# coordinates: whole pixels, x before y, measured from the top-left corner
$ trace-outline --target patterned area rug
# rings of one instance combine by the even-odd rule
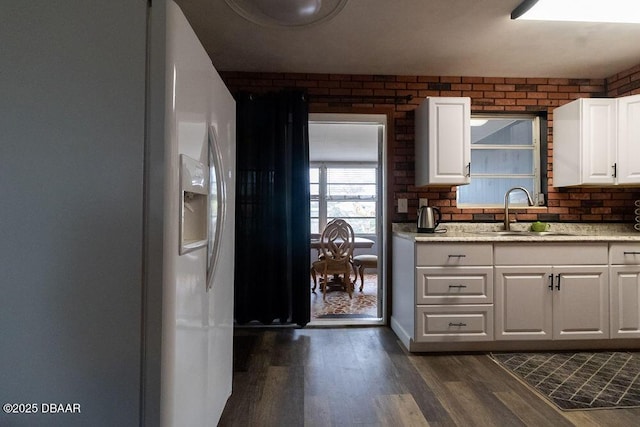
[[[317,288],[315,293],[311,293],[311,319],[318,319],[377,318],[377,292],[378,286],[376,274],[365,274],[363,292],[359,292],[359,280],[356,286],[351,300],[346,292],[337,290],[328,292],[326,296],[326,301],[323,301],[323,296],[321,291]],[[313,286],[312,280],[309,286]]]
[[[606,409],[640,407],[640,352],[590,352],[562,353],[495,353],[490,356],[501,366],[543,395],[562,410]]]

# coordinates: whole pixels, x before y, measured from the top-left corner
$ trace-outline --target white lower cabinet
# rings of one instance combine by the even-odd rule
[[[611,338],[640,338],[640,266],[612,266],[610,272],[610,290],[611,310],[610,314],[611,326]]]
[[[547,277],[551,274],[549,269],[541,267],[513,266],[515,267],[497,267],[496,271],[495,326],[496,333],[495,337],[499,340],[524,339],[530,340],[535,339],[551,339],[552,333],[552,293],[547,288]]]
[[[413,350],[418,346],[433,343],[458,342],[482,342],[493,341],[493,295],[494,287],[493,264],[493,245],[489,243],[448,243],[444,242],[422,243],[394,236],[392,242],[393,247],[392,268],[392,304],[391,327],[408,349]]]
[[[588,348],[590,339],[599,346],[607,346],[606,339],[640,338],[640,243],[636,241],[620,242],[494,242],[490,243],[474,242],[416,242],[394,236],[393,247],[392,328],[411,351],[428,351],[513,349],[516,342],[525,347],[556,348]],[[626,345],[619,341],[612,341],[610,346]],[[558,341],[575,340],[575,344]]]
[[[415,250],[416,263],[415,278],[415,342],[467,341],[493,341],[493,281],[492,244],[436,243],[433,244],[417,244]]]
[[[553,298],[553,339],[596,339],[609,338],[609,304],[608,281],[608,266],[562,266],[564,267],[554,267],[555,280]]]
[[[612,243],[610,249],[610,260],[611,264],[610,271],[610,319],[611,325],[610,332],[612,338],[640,338],[640,244],[616,244]]]
[[[609,337],[609,309],[607,266],[510,266],[496,268],[496,279],[495,319],[497,340],[538,340],[561,339],[596,339]]]
[[[485,341],[493,339],[493,266],[460,267],[416,267],[416,341],[420,342],[453,340],[460,341]],[[454,252],[469,255],[475,246],[457,247]],[[490,249],[486,253],[491,254]]]
[[[494,248],[496,283],[495,312],[496,340],[596,339],[609,337],[608,248],[607,243],[561,244],[532,245],[520,244],[496,244]]]
[[[416,311],[417,322],[415,342],[444,341],[488,341],[493,340],[493,305],[486,304],[484,305],[451,305],[417,306]]]

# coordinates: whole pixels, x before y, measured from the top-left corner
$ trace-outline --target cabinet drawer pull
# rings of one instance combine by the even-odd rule
[[[449,327],[455,326],[459,327],[463,327],[468,325],[465,323],[454,323],[450,322],[449,325]]]
[[[463,258],[467,256],[463,254],[462,254],[451,254],[447,256],[450,258]]]
[[[449,285],[449,288],[466,288],[467,286],[468,285],[463,285],[459,284],[461,285]]]
[[[624,251],[623,254],[626,255],[640,255],[640,252],[638,251]]]

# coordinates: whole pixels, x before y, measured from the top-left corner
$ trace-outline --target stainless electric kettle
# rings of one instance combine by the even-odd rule
[[[441,217],[441,212],[437,207],[433,207],[421,206],[418,211],[417,230],[420,233],[433,233],[437,227],[440,223]],[[433,214],[437,212],[437,215]]]

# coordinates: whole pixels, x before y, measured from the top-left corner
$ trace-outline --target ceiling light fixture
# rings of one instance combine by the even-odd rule
[[[637,0],[525,0],[511,12],[511,19],[536,20],[561,21],[594,22],[623,23],[640,23],[640,8]]]
[[[482,126],[488,122],[488,120],[484,119],[479,119],[471,118],[470,121],[470,126],[474,127],[478,126]]]
[[[344,7],[348,0],[225,0],[228,5],[237,13],[246,19],[257,24],[268,27],[303,27],[326,21],[332,18],[340,12]]]

